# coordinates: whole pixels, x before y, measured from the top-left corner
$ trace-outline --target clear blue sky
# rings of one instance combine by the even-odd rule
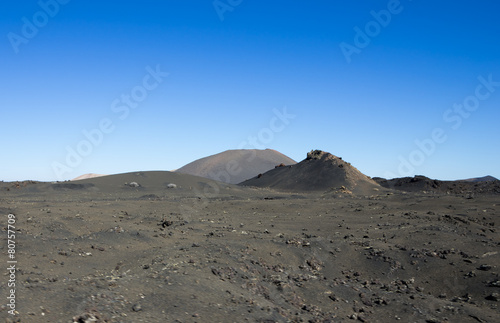
[[[500,178],[500,126],[500,43],[499,2],[495,1],[351,1],[256,1],[242,0],[200,1],[108,1],[4,1],[0,6],[1,53],[0,104],[1,136],[0,181],[70,179],[89,172],[107,174],[141,170],[172,170],[201,157],[238,147],[252,136],[258,138],[244,148],[273,148],[299,161],[312,149],[322,149],[342,157],[367,175],[387,177],[421,174],[437,179],[455,179],[489,175]],[[276,112],[285,110],[295,118],[276,119]],[[93,143],[85,137],[84,131],[94,134]],[[132,97],[125,104],[122,95]]]

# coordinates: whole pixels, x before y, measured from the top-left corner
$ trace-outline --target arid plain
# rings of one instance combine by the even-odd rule
[[[0,316],[9,322],[365,322],[500,322],[499,300],[500,284],[499,181],[447,183],[418,178],[394,182],[369,178],[338,157],[319,151],[313,151],[299,164],[285,165],[257,175],[242,185],[229,184],[177,172],[138,172],[63,182],[0,182],[0,212],[4,220],[2,235],[2,258],[7,260],[7,214],[14,214],[16,219],[16,316],[8,314],[8,272],[0,282],[0,291],[5,305],[0,305]]]

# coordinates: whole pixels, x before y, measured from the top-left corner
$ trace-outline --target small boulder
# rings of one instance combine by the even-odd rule
[[[487,300],[498,302],[500,298],[500,294],[498,293],[493,293],[486,297]]]
[[[492,267],[491,265],[490,265],[483,264],[481,265],[476,269],[483,271],[488,271],[493,268]]]
[[[141,186],[139,183],[135,182],[129,182],[131,183],[126,183],[126,185],[128,185],[130,187],[136,188]]]

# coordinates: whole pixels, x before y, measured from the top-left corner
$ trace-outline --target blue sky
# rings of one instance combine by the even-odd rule
[[[439,179],[455,179],[491,175],[499,178],[500,52],[498,13],[500,4],[495,1],[335,1],[250,1],[246,0],[194,1],[127,1],[4,1],[0,6],[1,53],[0,104],[1,136],[0,180],[65,180],[90,172],[107,174],[143,170],[171,170],[202,157],[238,147],[273,148],[300,162],[311,149],[322,149],[342,157],[369,176],[396,177],[420,174]]]

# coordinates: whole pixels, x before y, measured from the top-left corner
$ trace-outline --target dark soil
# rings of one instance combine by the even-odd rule
[[[7,313],[8,279],[6,268],[0,282],[0,292],[6,305],[0,305],[0,318],[10,322],[128,322],[500,322],[498,295],[500,291],[500,274],[499,195],[477,193],[472,199],[459,194],[407,192],[395,190],[374,191],[369,195],[333,195],[330,191],[293,193],[228,185],[190,176],[166,172],[141,172],[78,181],[82,186],[54,190],[51,183],[32,184],[16,189],[0,190],[0,201],[3,224],[1,254],[5,266],[7,259],[7,216],[10,212],[16,216],[16,317]],[[123,185],[134,181],[141,185],[139,190]],[[164,183],[175,183],[177,188],[166,188]],[[11,183],[1,183],[0,187],[11,187]]]

